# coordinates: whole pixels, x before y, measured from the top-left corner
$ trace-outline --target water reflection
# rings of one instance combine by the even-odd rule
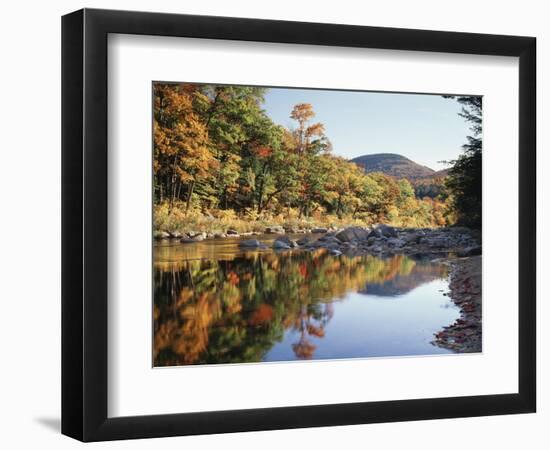
[[[402,334],[397,327],[384,344],[372,347],[378,336],[386,334],[393,324],[389,323],[374,336],[368,337],[378,326],[371,321],[388,306],[376,306],[375,297],[391,303],[423,284],[446,277],[447,273],[444,265],[414,260],[403,255],[385,259],[369,256],[351,258],[330,256],[323,250],[312,252],[299,251],[278,253],[272,251],[256,252],[241,252],[224,242],[221,249],[201,245],[207,249],[208,259],[193,258],[189,246],[181,245],[159,247],[155,249],[154,281],[154,366],[231,363],[300,359],[339,358],[376,355],[441,353],[446,351],[422,342],[422,347],[409,350],[399,345],[393,349],[391,339]],[[449,313],[438,307],[446,301],[434,287],[428,295],[438,294],[437,304],[429,305],[428,315],[435,320],[418,326],[428,328],[421,339],[452,321]],[[407,307],[399,307],[387,317],[393,318],[407,312]],[[360,313],[366,307],[370,308],[369,312]]]

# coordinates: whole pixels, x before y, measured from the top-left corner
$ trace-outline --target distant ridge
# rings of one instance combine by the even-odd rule
[[[351,160],[359,166],[364,168],[366,173],[377,172],[381,172],[387,175],[397,178],[405,178],[411,181],[419,181],[423,179],[428,179],[442,177],[446,176],[447,170],[436,171],[428,167],[419,164],[399,154],[385,153],[380,153],[376,154],[369,154],[357,157]]]

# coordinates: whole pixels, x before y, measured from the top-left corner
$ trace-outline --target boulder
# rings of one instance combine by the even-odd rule
[[[404,236],[403,239],[404,239],[406,243],[410,244],[419,243],[421,239],[425,234],[426,233],[420,232],[412,232],[414,233],[409,233]]]
[[[237,231],[233,229],[228,229],[226,233],[229,236],[239,236],[239,235],[238,231]]]
[[[290,245],[286,242],[276,239],[273,243],[273,248],[276,249],[285,249],[287,250],[291,248],[291,245]]]
[[[317,240],[316,241],[310,242],[307,245],[312,248],[320,248],[325,246],[325,244],[323,241]]]
[[[153,235],[154,239],[160,240],[161,239],[166,239],[170,238],[170,233],[163,231],[154,231]]]
[[[472,247],[468,247],[461,251],[456,254],[460,257],[463,257],[480,255],[482,254],[482,250],[481,246],[470,246]]]
[[[225,238],[227,235],[224,233],[214,233],[214,238]]]
[[[389,238],[391,237],[396,238],[397,236],[397,232],[394,227],[382,224],[375,228],[380,231],[382,235]]]
[[[453,244],[452,240],[446,236],[437,235],[430,237],[422,237],[419,241],[420,244],[426,245],[433,248],[450,248]]]
[[[190,237],[190,238],[202,240],[206,238],[207,237],[207,233],[205,232],[197,232],[191,231],[186,234]]]
[[[181,243],[193,243],[203,241],[205,238],[201,236],[203,235],[198,235],[198,236],[191,238],[189,238],[185,237],[180,240]]]
[[[257,248],[262,247],[262,243],[259,240],[255,239],[252,239],[248,240],[244,240],[238,243],[240,247],[251,248]]]
[[[275,239],[278,241],[282,242],[286,244],[291,248],[295,248],[299,246],[297,242],[283,235],[284,236],[279,236]]]
[[[318,241],[323,242],[333,242],[339,243],[343,242],[334,235],[325,235],[318,238]]]
[[[289,246],[289,247],[293,245],[293,241],[287,236],[283,235],[275,237],[275,241],[279,241]]]
[[[340,249],[341,248],[341,244],[336,242],[323,242],[322,245],[322,247],[330,250],[336,249]]]
[[[377,239],[383,238],[384,237],[380,229],[374,228],[369,234],[367,238],[368,239],[372,238]]]
[[[370,246],[374,245],[378,240],[377,237],[373,236],[372,237],[369,233],[369,236],[367,240],[367,244]],[[372,235],[372,232],[371,233]]]
[[[328,229],[323,227],[318,227],[311,229],[311,233],[327,233]]]
[[[285,232],[284,228],[283,227],[279,225],[274,225],[276,226],[270,226],[265,228],[265,233],[270,234],[284,234]]]
[[[308,237],[302,237],[304,238],[300,238],[297,242],[297,244],[301,246],[306,245],[310,242],[310,238]]]
[[[168,232],[171,239],[181,239],[183,236],[181,232],[177,231],[170,231],[172,232]]]
[[[405,241],[402,240],[397,238],[390,238],[386,242],[388,246],[396,248],[400,248],[404,246],[405,245]]]
[[[369,230],[365,228],[359,227],[353,226],[355,227],[349,227],[335,234],[335,236],[339,241],[344,242],[348,242],[354,240],[366,240],[369,235]]]
[[[332,256],[338,256],[342,255],[342,252],[337,249],[330,249],[329,252]]]

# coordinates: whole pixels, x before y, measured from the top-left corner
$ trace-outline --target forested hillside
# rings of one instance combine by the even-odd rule
[[[358,157],[351,160],[364,169],[366,173],[381,172],[391,177],[398,179],[406,178],[412,185],[418,199],[422,199],[426,197],[433,199],[441,199],[444,194],[444,180],[448,174],[448,169],[437,171],[425,166],[423,166],[399,154],[381,153],[377,154],[369,154]]]
[[[379,171],[367,173],[355,163],[332,154],[330,141],[323,124],[315,121],[315,112],[311,103],[296,104],[288,114],[295,124],[289,129],[273,122],[263,109],[265,88],[191,84],[154,83],[154,168],[155,228],[160,230],[213,229],[223,226],[251,229],[267,224],[287,224],[332,225],[384,223],[406,226],[443,226],[454,222],[454,217],[441,196],[430,198],[416,198],[412,183],[404,177],[391,177]]]
[[[405,178],[411,181],[419,179],[428,178],[432,177],[436,172],[430,168],[416,163],[408,158],[398,154],[386,153],[379,153],[375,154],[367,154],[350,160],[363,168],[367,173],[376,172],[380,172],[398,178]]]

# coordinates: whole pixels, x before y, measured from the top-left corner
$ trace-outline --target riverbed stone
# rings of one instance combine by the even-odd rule
[[[185,237],[180,240],[181,243],[191,243],[200,242],[204,240],[205,238],[201,235],[200,234],[196,236],[191,238],[192,237]]]
[[[367,238],[368,239],[372,238],[377,239],[384,237],[380,229],[376,228],[369,233],[369,234]]]
[[[450,248],[453,244],[452,240],[447,236],[440,234],[433,236],[427,236],[420,239],[419,242],[421,244],[426,245],[432,248]]]
[[[272,225],[274,226],[269,226],[265,228],[265,233],[268,234],[283,234],[286,232],[285,231],[283,227],[279,225]]]
[[[170,234],[168,232],[164,231],[156,230],[158,231],[154,231],[153,235],[154,239],[160,240],[161,239],[166,239],[170,238]]]
[[[346,242],[354,240],[366,240],[369,235],[369,229],[355,226],[353,227],[349,227],[336,233],[335,237],[342,242]]]
[[[458,253],[459,258],[460,257],[464,257],[480,255],[482,254],[482,251],[481,246],[472,246],[466,248]]]
[[[373,245],[379,241],[376,236],[370,236],[370,234],[367,240],[367,244],[368,246],[372,246]]]
[[[290,248],[293,248],[298,247],[298,244],[287,236],[283,235],[282,236],[278,236],[275,240],[277,243],[277,241],[285,244]]]
[[[288,245],[288,246],[292,246],[293,241],[287,236],[285,235],[280,235],[275,238],[275,241],[279,241]]]
[[[328,229],[324,227],[316,227],[311,229],[311,233],[327,233],[328,231]]]
[[[397,238],[391,238],[386,241],[388,246],[396,248],[400,248],[404,246],[405,244],[406,243],[402,240]]]
[[[257,248],[262,247],[262,243],[259,240],[255,239],[251,239],[247,240],[244,240],[238,243],[240,247],[253,248]]]
[[[273,248],[276,249],[290,249],[291,247],[288,243],[278,239],[273,242]]]
[[[237,236],[239,235],[238,231],[237,231],[233,229],[228,229],[226,233],[229,236]]]
[[[382,235],[389,238],[391,237],[395,238],[398,236],[395,228],[391,226],[382,224],[376,227],[376,229],[380,231]]]

